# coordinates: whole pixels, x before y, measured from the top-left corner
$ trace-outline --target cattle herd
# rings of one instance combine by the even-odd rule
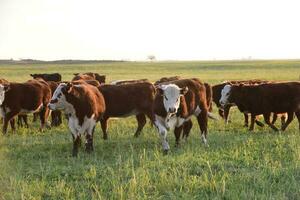
[[[157,128],[162,144],[163,152],[167,153],[170,148],[167,139],[167,132],[173,129],[176,141],[175,145],[179,145],[181,137],[186,139],[193,125],[191,120],[192,116],[196,117],[200,130],[203,143],[207,146],[208,118],[218,119],[212,112],[212,101],[218,106],[219,114],[225,121],[226,125],[229,121],[229,113],[230,107],[235,106],[244,114],[245,124],[248,128],[248,119],[250,114],[250,125],[249,130],[253,131],[255,123],[260,126],[264,126],[264,123],[260,122],[258,116],[263,115],[265,123],[275,131],[279,130],[274,124],[279,115],[281,119],[281,130],[284,131],[296,115],[300,127],[300,82],[281,82],[258,80],[228,81],[212,86],[196,78],[184,79],[178,76],[170,77],[164,77],[154,83],[146,79],[134,80],[124,80],[114,81],[109,84],[105,84],[105,76],[90,72],[79,74],[74,74],[74,78],[70,81],[62,81],[61,75],[57,73],[51,74],[30,74],[33,79],[23,83],[8,82],[4,79],[0,79],[0,112],[3,119],[3,134],[7,133],[8,123],[15,132],[15,120],[16,116],[18,126],[28,126],[27,114],[32,113],[34,122],[39,116],[41,132],[45,127],[58,126],[62,123],[64,115],[73,138],[73,156],[77,156],[82,135],[86,138],[85,147],[87,152],[93,151],[93,135],[96,124],[100,122],[103,134],[103,139],[107,139],[108,118],[120,118],[135,115],[138,125],[134,135],[138,137],[146,123],[147,117],[151,124]],[[51,115],[51,124],[47,121]]]

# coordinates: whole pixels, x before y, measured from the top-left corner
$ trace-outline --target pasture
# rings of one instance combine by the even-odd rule
[[[110,119],[108,133],[109,137],[108,141],[103,141],[100,125],[97,125],[94,142],[95,152],[89,155],[85,152],[82,146],[76,159],[71,156],[72,139],[65,122],[61,127],[45,130],[42,134],[38,130],[38,124],[30,123],[30,129],[20,128],[13,135],[9,128],[8,134],[4,136],[0,133],[0,199],[156,199],[300,199],[300,136],[297,119],[293,121],[286,132],[275,133],[269,128],[255,126],[254,133],[249,133],[243,125],[243,116],[235,107],[231,112],[231,123],[225,127],[223,120],[215,121],[209,120],[208,147],[204,146],[201,141],[198,127],[195,122],[189,138],[186,142],[182,140],[179,148],[174,147],[175,139],[172,131],[168,133],[171,150],[167,156],[163,155],[157,130],[148,123],[139,138],[133,137],[137,124],[134,117],[118,120]],[[91,71],[106,75],[108,82],[119,79],[132,79],[147,78],[154,81],[163,76],[170,76],[177,75],[188,78],[195,77],[211,84],[215,84],[225,80],[244,79],[293,80],[299,80],[300,70],[300,61],[296,60],[288,61],[221,61],[207,62],[156,62],[152,63],[136,62],[97,63],[89,64],[62,64],[0,65],[0,71],[1,77],[11,81],[23,82],[31,78],[29,73],[44,73],[57,72],[62,74],[64,80],[70,80],[74,73]],[[214,106],[214,112],[217,116],[217,110]],[[278,119],[276,126],[280,124]]]

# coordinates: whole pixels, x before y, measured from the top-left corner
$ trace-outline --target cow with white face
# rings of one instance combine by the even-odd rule
[[[73,156],[77,156],[80,143],[81,139],[81,135],[85,134],[86,140],[86,151],[89,152],[93,151],[93,134],[96,123],[98,121],[102,118],[105,110],[105,104],[104,99],[100,91],[95,87],[86,83],[82,82],[75,83],[61,83],[57,88],[53,95],[51,100],[48,106],[51,110],[63,110],[68,117],[68,125],[73,137]]]
[[[183,95],[187,93],[188,89],[187,87],[181,88],[174,84],[170,84],[166,85],[162,85],[157,88],[160,90],[161,94],[163,97],[163,102],[166,113],[167,111],[167,116],[166,120],[169,120],[171,116],[177,113],[180,103],[180,99]]]
[[[221,92],[221,97],[219,101],[219,102],[221,105],[223,107],[228,104],[230,104],[229,100],[231,92],[231,90],[232,86],[230,85],[225,85]]]
[[[158,129],[160,136],[164,152],[167,153],[170,148],[167,139],[167,133],[169,129],[174,129],[174,133],[176,138],[176,146],[179,146],[180,135],[182,131],[184,123],[190,120],[193,115],[197,118],[201,131],[202,138],[204,143],[207,144],[207,126],[208,108],[206,100],[206,89],[203,83],[196,79],[182,79],[159,85],[157,87],[157,93],[154,104],[155,121],[154,123]]]
[[[4,101],[5,99],[5,93],[8,89],[8,86],[3,86],[5,85],[0,84],[0,104],[1,106]]]

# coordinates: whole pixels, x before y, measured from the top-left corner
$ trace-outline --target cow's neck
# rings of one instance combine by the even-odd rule
[[[76,113],[75,110],[74,106],[71,104],[67,102],[65,106],[64,112],[68,115],[70,116],[74,116],[72,117],[76,116],[75,113]]]

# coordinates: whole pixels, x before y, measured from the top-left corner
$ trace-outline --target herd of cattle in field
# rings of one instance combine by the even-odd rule
[[[108,119],[112,117],[120,118],[135,115],[138,125],[134,136],[138,137],[146,123],[146,116],[158,130],[164,152],[167,153],[170,148],[167,139],[167,133],[170,129],[174,131],[177,147],[181,138],[187,138],[192,127],[191,117],[195,116],[199,125],[203,142],[207,146],[207,126],[208,118],[217,119],[212,113],[212,101],[218,106],[220,116],[228,123],[228,118],[230,107],[235,106],[245,115],[245,126],[248,126],[248,117],[250,113],[250,126],[249,130],[253,130],[255,123],[260,126],[265,125],[256,118],[263,114],[265,123],[275,131],[279,130],[274,124],[279,115],[281,119],[281,130],[284,131],[296,115],[300,126],[300,82],[280,82],[260,80],[228,81],[212,86],[196,78],[184,79],[178,76],[170,77],[164,77],[154,83],[146,79],[113,81],[109,84],[105,84],[105,76],[90,72],[79,74],[74,74],[74,78],[70,81],[61,81],[61,74],[30,74],[34,78],[24,83],[9,82],[4,79],[0,79],[0,112],[3,119],[3,133],[7,134],[8,123],[15,132],[15,117],[19,126],[28,126],[27,114],[32,113],[36,121],[39,115],[42,131],[46,126],[59,126],[62,122],[62,116],[66,117],[73,139],[73,156],[77,156],[82,134],[86,137],[85,147],[87,152],[93,151],[93,135],[96,124],[99,120],[103,133],[103,139],[108,139],[107,133]],[[48,122],[48,118],[51,114],[51,125]]]

